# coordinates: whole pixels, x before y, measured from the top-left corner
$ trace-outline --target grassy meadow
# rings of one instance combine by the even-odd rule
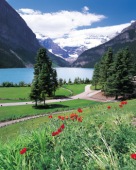
[[[1,137],[0,152],[0,164],[2,170],[21,170],[43,170],[47,169],[52,170],[123,170],[134,170],[136,166],[136,160],[131,158],[131,154],[136,152],[136,147],[135,143],[136,139],[136,131],[135,127],[132,123],[133,118],[136,117],[136,108],[135,106],[136,100],[131,100],[124,104],[120,105],[120,102],[110,103],[96,104],[83,108],[81,102],[77,106],[82,108],[82,112],[79,113],[77,109],[74,111],[64,112],[60,114],[56,115],[50,114],[53,116],[49,118],[48,116],[19,123],[12,125],[6,127],[0,128],[0,133],[6,131],[2,134],[5,142],[3,144]],[[10,131],[13,136],[8,135]],[[7,132],[7,140],[5,141],[5,138]],[[17,137],[13,138],[14,134]]]
[[[4,103],[17,102],[21,102],[30,101],[29,96],[31,89],[31,87],[0,87],[0,103]],[[67,85],[64,85],[56,90],[55,97],[56,98],[65,97],[69,97],[69,96],[78,94],[83,92],[86,85],[87,84],[80,84],[76,85],[78,84],[69,85],[65,84]]]
[[[98,104],[99,102],[85,100],[80,99],[74,100],[73,100],[61,102],[57,102],[49,104],[48,103],[45,107],[41,105],[40,104],[38,108],[32,107],[32,105],[13,106],[4,107],[0,107],[0,122],[10,120],[12,120],[29,116],[37,115],[42,114],[48,114],[54,112],[62,111],[71,110],[78,108],[79,106],[86,107],[90,105]]]

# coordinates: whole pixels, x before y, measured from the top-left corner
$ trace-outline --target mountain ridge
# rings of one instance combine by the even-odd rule
[[[136,42],[136,21],[129,26],[123,30],[122,31],[122,32],[110,40],[105,43],[93,48],[87,50],[82,53],[72,65],[74,67],[89,67],[93,68],[96,62],[98,62],[104,53],[107,51],[109,47],[112,47],[114,53],[118,51],[119,49],[124,48],[128,46],[130,50],[132,53],[133,61],[136,57],[135,55],[136,53],[136,48],[135,50]]]
[[[26,23],[18,13],[4,0],[0,0],[0,68],[13,68],[32,67],[34,63],[35,65],[35,59],[38,49],[42,47],[41,46],[36,38],[36,36],[28,26]],[[56,66],[67,66],[68,64],[66,61],[59,58],[49,52],[48,53],[49,56]]]

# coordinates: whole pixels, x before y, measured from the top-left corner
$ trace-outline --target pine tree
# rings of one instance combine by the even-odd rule
[[[111,68],[111,73],[108,78],[107,81],[107,83],[106,94],[109,95],[115,96],[115,100],[116,98],[117,100],[119,95],[123,95],[124,98],[126,94],[132,94],[133,92],[132,74],[133,70],[132,62],[130,53],[129,52],[128,48],[124,49],[126,50],[120,50],[115,56],[115,60]]]
[[[108,50],[104,55],[101,60],[99,66],[100,64],[100,72],[99,70],[100,74],[99,73],[100,78],[98,79],[101,81],[99,81],[102,87],[102,89],[105,93],[106,89],[106,84],[108,76],[109,76],[111,64],[113,61],[113,53],[111,48],[108,49]]]
[[[46,63],[42,65],[42,69],[39,75],[39,82],[38,86],[39,84],[39,89],[41,97],[41,98],[44,102],[44,106],[45,105],[45,101],[48,91],[48,85],[49,77],[47,64]]]
[[[52,62],[49,59],[47,55],[46,50],[45,48],[40,48],[38,51],[36,61],[36,63],[34,67],[34,79],[32,85],[31,93],[30,96],[32,100],[35,100],[37,107],[37,101],[40,100],[44,101],[44,106],[45,104],[45,100],[47,95],[50,96],[52,96],[53,91],[56,90],[57,86],[56,87],[57,75],[55,72],[55,68],[53,72],[52,66]]]
[[[35,100],[35,105],[37,108],[37,103],[39,99],[40,101],[40,95],[39,84],[38,77],[35,77],[32,83],[31,91],[30,95],[30,99],[33,100]]]
[[[97,85],[98,85],[100,76],[100,64],[98,63],[96,63],[94,67],[94,70],[92,80],[92,86],[93,84],[95,86],[95,90]]]
[[[57,73],[55,69],[52,69],[52,73],[53,83],[53,89],[54,95],[55,97],[55,92],[58,87]]]

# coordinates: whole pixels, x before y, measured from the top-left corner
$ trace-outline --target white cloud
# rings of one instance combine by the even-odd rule
[[[89,11],[89,7],[85,6],[84,5],[83,10],[82,8],[83,13],[87,13]]]
[[[85,6],[83,9],[84,9],[84,12],[72,11],[67,11],[65,10],[53,13],[41,13],[40,11],[31,9],[20,9],[17,11],[22,17],[26,22],[31,29],[36,33],[38,33],[37,32],[50,37],[52,38],[56,38],[61,37],[65,35],[70,33],[73,30],[75,30],[80,27],[87,26],[91,26],[92,24],[93,23],[98,22],[105,18],[107,18],[103,15],[94,14],[87,12],[89,9],[89,8]]]
[[[90,10],[87,6],[83,6],[82,12],[74,11],[66,11],[66,10],[53,13],[42,13],[41,11],[30,9],[19,9],[18,12],[26,22],[31,29],[32,29],[34,33],[36,33],[37,38],[44,38],[48,37],[53,38],[55,42],[59,44],[61,47],[68,46],[79,46],[84,45],[88,48],[91,48],[99,45],[100,44],[105,42],[112,38],[119,33],[125,28],[131,24],[129,23],[119,25],[103,27],[91,28],[79,30],[78,27],[91,26],[94,22],[99,22],[107,17],[103,16],[105,15],[100,15],[91,13],[87,12]]]
[[[114,37],[119,33],[125,28],[129,26],[130,24],[131,23],[127,23],[125,24],[117,25],[113,26],[101,27],[87,29],[81,30],[75,30],[71,31],[67,37],[65,38],[58,38],[54,41],[57,43],[62,47],[67,46],[79,46],[83,45],[87,47],[88,49],[99,45],[109,40]]]

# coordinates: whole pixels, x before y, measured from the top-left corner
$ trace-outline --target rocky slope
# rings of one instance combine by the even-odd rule
[[[45,39],[41,40],[43,39],[39,39],[40,44],[44,47],[48,49],[49,51],[57,56],[59,56],[63,58],[69,58],[70,57],[67,51],[63,49],[59,46],[57,45],[59,44],[54,43],[52,39],[50,38]]]
[[[35,58],[36,56],[37,50],[41,47],[35,35],[18,13],[4,0],[0,0],[0,68],[27,67],[32,67],[35,62]],[[66,61],[59,58],[55,56],[49,52],[49,56],[53,61],[55,66],[66,66],[68,65]]]
[[[109,47],[113,47],[112,48],[115,53],[121,48],[129,47],[130,50],[132,54],[134,62],[136,58],[136,26],[136,22],[133,22],[130,26],[126,28],[118,35],[109,41],[103,44],[91,49],[84,51],[77,59],[72,65],[74,67],[91,67],[93,68],[96,62],[99,61],[102,56]]]
[[[0,63],[0,67],[25,67],[29,66],[33,64],[35,60],[35,56],[36,52],[40,46],[37,40],[35,35],[20,16],[5,0],[1,0],[0,3],[0,59],[1,57]]]

